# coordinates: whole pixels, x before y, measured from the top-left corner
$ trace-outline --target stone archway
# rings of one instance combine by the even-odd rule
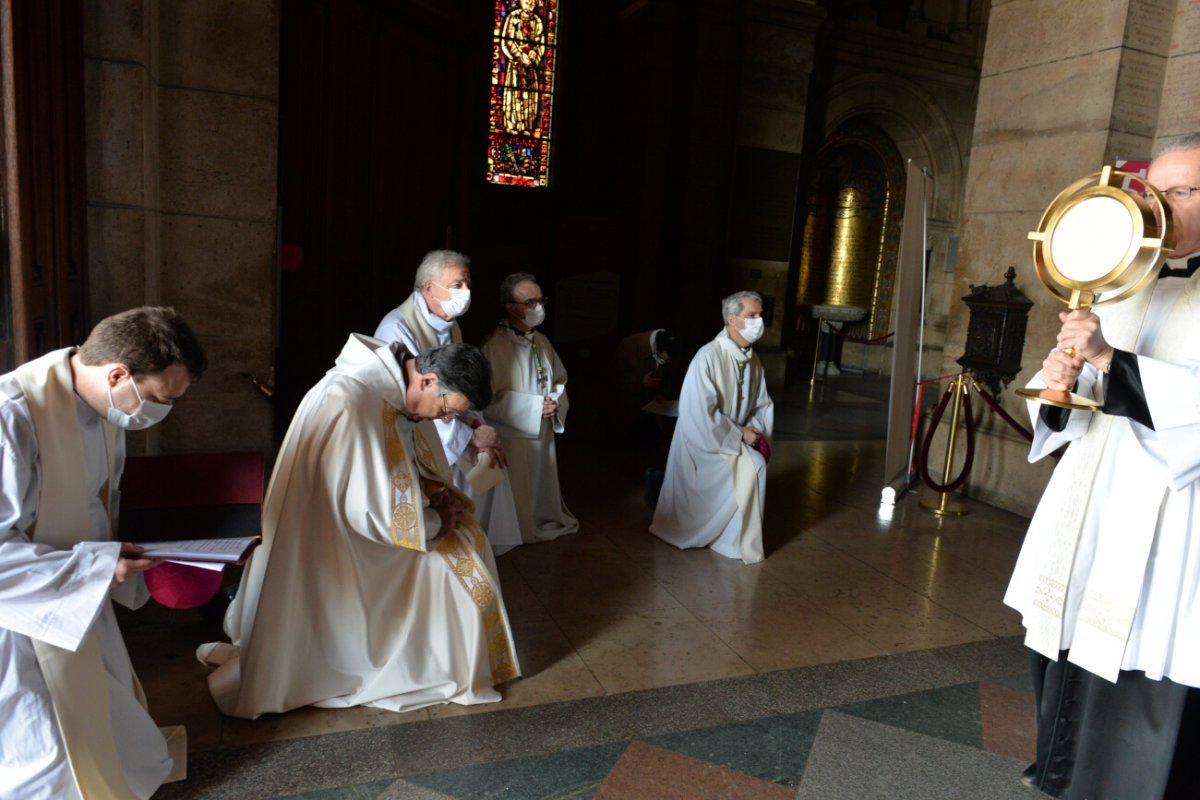
[[[886,333],[891,313],[891,298],[904,196],[904,168],[899,153],[887,135],[877,127],[860,119],[852,119],[839,126],[826,140],[816,155],[812,179],[807,189],[807,203],[795,298],[798,312],[807,307],[816,318],[851,321],[849,331],[859,337],[873,337]]]
[[[901,79],[879,73],[866,73],[836,84],[829,89],[825,127],[826,137],[850,119],[861,119],[876,126],[888,135],[905,161],[912,159],[915,164],[928,170],[934,178],[930,215],[931,220],[957,223],[962,201],[965,176],[965,166],[961,148],[953,127],[945,111],[930,94],[921,88]]]
[[[879,73],[865,73],[835,84],[829,88],[823,127],[826,141],[849,122],[865,122],[883,132],[899,153],[901,164],[909,160],[932,175],[932,187],[927,206],[927,253],[926,312],[924,334],[925,349],[931,356],[924,363],[939,364],[953,299],[953,278],[956,241],[963,203],[966,167],[960,136],[969,135],[969,119],[960,123],[958,132],[941,103],[928,91],[904,79]],[[845,356],[849,363],[871,370],[887,371],[890,367],[890,348],[868,347],[847,342]],[[799,271],[799,258],[792,267]],[[885,319],[883,328],[892,322]]]

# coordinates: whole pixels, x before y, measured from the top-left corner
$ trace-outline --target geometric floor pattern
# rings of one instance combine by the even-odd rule
[[[585,749],[553,756],[555,767],[546,769],[525,759],[466,771],[409,777],[407,782],[451,798],[566,797],[642,800],[677,797],[701,800],[772,798],[1014,797],[1027,799],[1032,794],[1018,784],[1017,774],[1031,759],[1031,754],[1013,759],[1009,753],[989,754],[985,729],[1010,726],[1016,717],[1030,722],[1031,693],[1016,692],[985,709],[982,697],[997,688],[995,684],[976,682],[816,711],[767,717],[759,720],[631,741],[627,745]],[[353,797],[363,788],[371,798],[368,787],[354,787],[350,793],[300,796]],[[898,771],[894,762],[882,771],[888,754],[906,766]],[[539,776],[541,784],[529,782],[524,776]],[[1024,741],[1032,741],[1032,729],[1025,731]],[[858,768],[850,763],[855,759],[866,761]],[[395,797],[382,791],[376,797]]]
[[[1032,700],[1021,642],[1014,638],[877,658],[426,723],[344,733],[193,754],[188,781],[164,786],[156,798],[255,798],[464,800],[578,798],[617,800],[728,800],[908,798],[1031,798],[1039,795],[1019,784],[1019,773],[1032,758]],[[729,720],[720,724],[688,724],[721,717]],[[985,679],[958,680],[973,673],[989,674]]]
[[[973,501],[968,517],[938,518],[919,507],[915,490],[889,509],[879,506],[885,380],[847,376],[779,397],[764,524],[765,562],[750,567],[703,550],[678,551],[649,534],[642,474],[652,461],[593,432],[582,416],[559,442],[560,474],[568,504],[581,521],[580,533],[505,553],[496,564],[525,677],[502,686],[503,702],[482,706],[439,706],[400,714],[374,709],[302,709],[249,721],[223,717],[207,692],[204,669],[193,656],[196,644],[220,637],[220,627],[191,613],[142,610],[123,621],[130,652],[158,723],[188,726],[188,779],[162,787],[155,798],[363,800],[575,800],[697,800],[743,798],[824,800],[1041,798],[1018,780],[1032,756],[1034,710],[1019,618],[1001,602],[1027,521]]]

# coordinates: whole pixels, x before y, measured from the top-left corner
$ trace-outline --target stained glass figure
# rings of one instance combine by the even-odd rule
[[[495,0],[487,178],[490,183],[538,187],[548,187],[555,60],[558,0]]]

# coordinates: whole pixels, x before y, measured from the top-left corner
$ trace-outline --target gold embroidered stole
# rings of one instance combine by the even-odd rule
[[[420,500],[418,484],[414,481],[407,449],[399,426],[407,423],[398,409],[385,402],[383,406],[383,419],[384,443],[392,495],[391,531],[393,542],[398,546],[425,552],[425,534],[422,516],[423,505]]]
[[[82,435],[78,422],[73,381],[69,359],[73,349],[55,351],[19,367],[16,374],[28,404],[38,442],[41,482],[37,519],[30,536],[34,542],[64,549],[72,547],[89,527],[87,483]],[[33,645],[48,688],[75,782],[84,800],[114,800],[134,797],[126,781],[113,739],[108,687],[99,638],[93,625],[74,652],[33,639]],[[104,488],[106,508],[109,504],[115,467],[115,427],[104,424],[110,479]],[[144,694],[131,667],[135,697],[145,706]]]
[[[392,527],[393,541],[399,546],[426,552],[427,538],[424,523],[424,496],[441,491],[451,491],[467,509],[459,526],[436,542],[435,549],[447,563],[479,610],[486,632],[490,668],[494,685],[519,676],[520,672],[509,624],[498,590],[498,584],[478,554],[490,546],[484,532],[472,517],[473,503],[453,485],[442,447],[430,447],[429,441],[440,441],[430,422],[422,422],[412,426],[412,456],[411,460],[401,427],[409,424],[398,409],[385,402],[383,413],[386,452],[393,496]]]

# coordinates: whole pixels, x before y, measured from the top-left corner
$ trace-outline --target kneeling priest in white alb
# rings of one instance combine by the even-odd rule
[[[564,432],[569,400],[566,389],[567,372],[548,338],[535,329],[544,322],[547,300],[533,274],[517,272],[503,278],[499,294],[507,317],[482,341],[481,348],[493,370],[494,403],[485,411],[485,419],[496,427],[503,443],[522,540],[526,543],[547,541],[579,531],[579,523],[566,506],[559,483],[556,436]]]
[[[437,434],[427,420],[454,417],[490,401],[490,371],[481,353],[471,345],[457,344],[434,348],[416,357],[392,344],[357,334],[351,336],[332,370],[306,395],[287,433],[264,503],[263,543],[252,555],[224,624],[232,644],[203,645],[197,656],[218,667],[208,678],[217,705],[228,715],[247,718],[306,706],[343,707],[362,705],[404,712],[443,702],[470,704],[499,701],[495,686],[520,675],[490,546],[470,513],[470,502],[453,486]]]
[[[762,521],[769,442],[773,426],[773,404],[767,390],[763,368],[751,347],[763,334],[762,299],[757,293],[745,291],[733,294],[721,303],[726,327],[694,356],[684,380],[679,401],[679,418],[671,443],[665,476],[650,531],[662,539],[680,548],[709,547],[721,555],[752,564],[763,560]]]

